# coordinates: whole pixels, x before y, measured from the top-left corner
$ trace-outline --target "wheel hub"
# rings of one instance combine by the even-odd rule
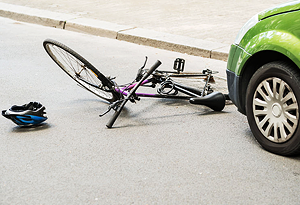
[[[272,114],[277,118],[279,118],[281,116],[282,112],[282,108],[280,104],[278,103],[274,103],[272,106]]]

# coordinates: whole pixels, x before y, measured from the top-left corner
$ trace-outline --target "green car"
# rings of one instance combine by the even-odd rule
[[[253,134],[262,147],[271,152],[281,155],[295,155],[300,153],[300,108],[300,12],[300,1],[293,1],[262,12],[251,18],[242,28],[238,34],[235,41],[230,50],[227,67],[227,79],[229,96],[240,112],[246,115]]]

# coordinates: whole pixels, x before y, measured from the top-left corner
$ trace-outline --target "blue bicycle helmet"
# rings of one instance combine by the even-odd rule
[[[22,105],[22,106],[13,105],[12,107],[7,110],[3,110],[2,113],[3,116],[11,120],[18,125],[23,126],[30,126],[37,125],[47,120],[47,118],[44,106],[38,102],[30,102],[30,103]]]

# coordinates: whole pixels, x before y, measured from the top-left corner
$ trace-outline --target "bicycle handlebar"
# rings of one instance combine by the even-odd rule
[[[148,71],[138,82],[132,89],[128,95],[126,97],[120,106],[113,115],[112,117],[107,124],[107,128],[111,128],[116,120],[120,114],[122,110],[127,102],[132,96],[136,91],[142,83],[145,80],[162,64],[161,61],[157,60],[155,63]]]

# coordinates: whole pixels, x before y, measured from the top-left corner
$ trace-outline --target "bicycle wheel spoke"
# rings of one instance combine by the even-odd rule
[[[71,77],[79,84],[84,88],[88,90],[98,96],[110,102],[114,102],[116,98],[119,98],[118,95],[113,93],[112,90],[113,83],[109,84],[111,82],[105,77],[94,67],[86,60],[74,51],[62,44],[53,40],[45,40],[44,43],[44,47],[53,60]],[[103,81],[105,84],[104,86]]]
[[[72,68],[74,73],[76,73],[76,69],[74,69],[74,68],[70,62],[67,58],[66,56],[60,48],[53,45],[52,47],[54,52],[55,51],[56,56],[59,56],[60,60],[71,68]],[[59,61],[58,58],[57,60]]]

